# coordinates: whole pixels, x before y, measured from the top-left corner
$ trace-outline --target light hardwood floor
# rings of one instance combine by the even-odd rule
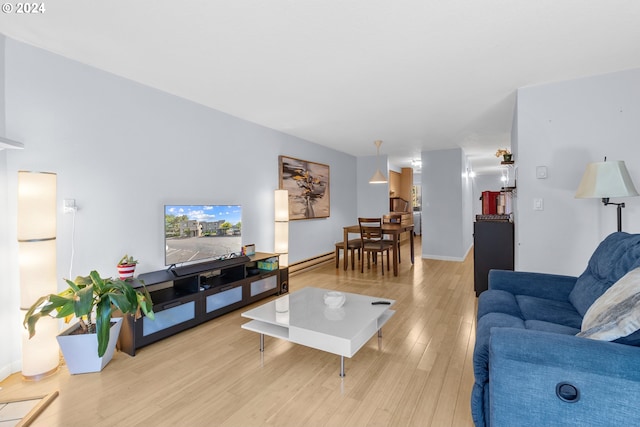
[[[59,397],[34,421],[33,426],[396,426],[472,426],[469,399],[473,382],[472,357],[475,333],[476,298],[473,289],[473,254],[463,262],[421,260],[416,245],[416,265],[410,265],[405,245],[398,278],[386,272],[383,278],[378,270],[364,272],[336,269],[333,262],[290,278],[291,291],[311,286],[396,299],[396,313],[383,329],[383,339],[373,337],[352,359],[346,359],[346,378],[339,378],[339,356],[265,336],[265,354],[258,352],[259,335],[239,328],[248,320],[240,317],[242,309],[141,349],[132,357],[120,352],[101,373],[71,376],[64,366],[55,376],[36,382],[24,382],[18,372],[0,383],[0,398],[40,395],[59,390]]]

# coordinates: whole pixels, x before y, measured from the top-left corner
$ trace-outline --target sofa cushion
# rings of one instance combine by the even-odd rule
[[[576,328],[559,324],[544,321],[536,320],[526,320],[525,323],[525,328],[529,330],[534,330],[554,333],[566,335],[576,335],[580,330]]]
[[[604,239],[596,249],[590,259],[586,269],[578,279],[569,297],[570,301],[581,316],[585,315],[590,306],[610,287],[628,272],[640,266],[640,234],[633,235],[622,232],[615,232]]]
[[[597,299],[587,311],[582,322],[582,330],[577,335],[582,337],[609,341],[626,336],[640,329],[640,268],[636,268],[626,274]]]
[[[582,317],[575,309],[572,304],[567,301],[560,301],[523,295],[517,295],[516,299],[524,320],[538,320],[553,323],[570,327],[580,329],[582,321]]]
[[[477,318],[479,319],[488,313],[504,313],[519,318],[523,317],[515,297],[512,293],[502,290],[494,290],[490,289],[481,293],[478,299],[478,307]]]

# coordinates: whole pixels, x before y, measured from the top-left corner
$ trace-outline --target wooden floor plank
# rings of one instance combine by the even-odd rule
[[[242,309],[138,350],[135,358],[119,352],[101,373],[70,376],[64,365],[58,374],[38,382],[24,382],[17,373],[1,382],[0,398],[16,398],[59,390],[59,395],[35,421],[32,426],[111,426],[115,425],[196,426],[472,426],[469,400],[473,382],[472,355],[475,336],[476,299],[473,289],[473,257],[471,253],[464,262],[416,259],[415,266],[404,255],[398,277],[372,269],[364,272],[339,269],[332,263],[290,277],[291,291],[311,286],[396,299],[395,314],[384,327],[382,338],[374,337],[352,358],[345,359],[347,377],[340,378],[338,356],[266,336],[264,353],[258,352],[258,335],[240,328],[247,320],[240,316]]]

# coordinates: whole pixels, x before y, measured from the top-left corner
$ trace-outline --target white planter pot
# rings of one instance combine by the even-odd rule
[[[122,322],[122,318],[112,318],[110,332],[109,342],[105,353],[102,357],[98,357],[98,346],[96,334],[87,334],[69,335],[71,332],[80,327],[79,324],[75,324],[58,335],[57,339],[67,365],[68,369],[71,374],[77,374],[101,371],[112,358],[121,328]]]

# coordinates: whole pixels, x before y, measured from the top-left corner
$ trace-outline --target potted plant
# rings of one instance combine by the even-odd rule
[[[125,254],[118,263],[117,266],[118,272],[120,279],[124,280],[133,277],[136,266],[138,262],[131,256]]]
[[[124,314],[133,314],[138,317],[143,313],[152,320],[154,319],[153,304],[149,293],[142,282],[141,290],[134,289],[129,282],[110,278],[101,278],[98,272],[93,271],[86,277],[79,276],[73,281],[65,279],[69,287],[60,293],[42,296],[30,307],[25,316],[23,324],[29,331],[30,339],[35,333],[35,325],[40,318],[51,315],[57,318],[64,318],[67,323],[74,315],[79,322],[61,333],[57,338],[69,370],[72,374],[99,371],[108,363],[112,356],[121,326],[122,318],[111,318],[116,310]],[[76,346],[78,340],[84,342]],[[95,323],[93,320],[95,311]]]
[[[503,157],[503,161],[506,162],[511,162],[512,160],[512,153],[507,149],[498,149],[496,153],[496,157]]]

